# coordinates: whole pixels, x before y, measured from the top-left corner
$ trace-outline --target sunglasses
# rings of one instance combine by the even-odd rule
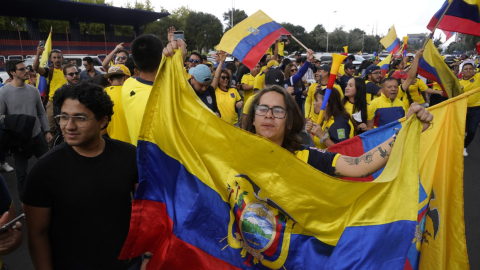
[[[67,75],[71,77],[76,76],[80,75],[79,74],[79,72],[73,72],[71,73],[67,73]]]
[[[121,56],[123,57],[118,57],[117,56],[116,61],[122,60],[126,60],[128,58],[125,56]]]
[[[299,70],[295,68],[296,69],[292,69],[289,71],[294,72],[298,71]]]
[[[189,59],[188,62],[198,63],[201,61],[199,60],[195,60]]]
[[[224,80],[229,79],[229,77],[225,76],[221,76],[221,79]]]

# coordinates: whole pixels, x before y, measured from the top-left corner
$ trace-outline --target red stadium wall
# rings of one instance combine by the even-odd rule
[[[118,42],[83,42],[71,41],[73,42],[65,41],[52,41],[52,49],[57,49],[61,50],[65,54],[109,54],[118,44]],[[39,41],[37,40],[0,40],[0,55],[6,56],[11,55],[35,55],[36,51]],[[126,50],[130,51],[130,43],[124,43],[123,46]]]

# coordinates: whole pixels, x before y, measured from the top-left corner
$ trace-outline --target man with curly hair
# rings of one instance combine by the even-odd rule
[[[65,142],[53,149],[37,161],[27,178],[23,203],[26,216],[29,250],[35,269],[139,269],[141,258],[125,261],[117,260],[129,230],[132,192],[136,190],[138,183],[135,147],[127,143],[102,137],[100,132],[108,126],[113,114],[113,104],[108,94],[98,85],[83,82],[73,85],[68,85],[56,91],[53,98],[54,106],[60,108],[60,115],[55,117],[65,137]]]

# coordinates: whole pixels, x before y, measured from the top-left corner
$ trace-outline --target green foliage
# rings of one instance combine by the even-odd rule
[[[195,49],[200,52],[204,50],[210,49],[217,45],[220,41],[223,34],[223,27],[219,19],[215,16],[211,14],[200,12],[191,12],[186,19],[184,31],[185,31],[185,38],[188,42],[190,49]]]
[[[268,239],[270,239],[272,235],[273,234],[265,234],[261,228],[260,226],[256,225],[253,224],[246,219],[243,219],[242,222],[242,231],[254,234],[255,232],[264,237]]]
[[[27,30],[26,25],[26,18],[13,17],[5,16],[0,16],[0,29],[3,30],[16,30],[19,28],[21,32],[22,31],[26,31]]]
[[[234,26],[248,17],[248,16],[244,10],[236,9],[234,9],[233,16],[233,22]],[[225,32],[231,29],[231,25],[230,27],[231,21],[231,10],[230,8],[227,12],[223,13],[223,21],[225,21],[225,25],[226,27]]]

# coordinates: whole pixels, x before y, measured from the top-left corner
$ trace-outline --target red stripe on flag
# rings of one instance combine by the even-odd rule
[[[439,29],[456,32],[472,35],[479,36],[480,30],[480,24],[470,20],[449,15],[444,15],[441,22],[438,26]],[[439,20],[434,16],[433,17],[427,26],[428,29],[433,29]]]
[[[196,247],[176,237],[173,231],[173,222],[168,215],[165,204],[158,202],[147,200],[134,200],[132,208],[132,214],[129,234],[119,257],[120,260],[124,260],[137,257],[148,251],[154,254],[147,266],[147,270],[168,269],[230,269],[235,270],[239,269],[224,261],[211,255]]]
[[[267,36],[260,42],[251,49],[247,54],[243,60],[242,63],[250,69],[253,69],[266,52],[270,46],[274,43],[277,38],[282,35],[290,35],[290,34],[287,30],[282,27],[282,28],[279,29],[271,33]]]
[[[418,75],[419,74],[427,79],[434,81],[436,81],[439,85],[443,91],[444,96],[446,96],[447,98],[448,95],[443,85],[438,80],[436,76],[430,73],[423,69],[419,66],[417,68]]]

